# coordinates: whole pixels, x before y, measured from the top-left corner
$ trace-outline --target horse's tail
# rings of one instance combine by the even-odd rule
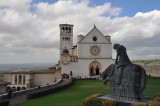
[[[147,79],[147,78],[145,69],[142,67],[141,68],[142,75],[141,78],[142,88],[143,92],[146,87]]]

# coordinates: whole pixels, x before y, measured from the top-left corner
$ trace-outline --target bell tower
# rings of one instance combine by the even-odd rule
[[[60,55],[64,53],[62,52],[68,52],[68,54],[71,54],[72,53],[73,41],[73,26],[75,25],[67,24],[61,24],[59,25],[60,31]]]

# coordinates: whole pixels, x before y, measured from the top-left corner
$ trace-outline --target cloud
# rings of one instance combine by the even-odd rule
[[[74,24],[74,44],[76,44],[76,36],[80,34],[86,35],[93,27],[95,23],[97,27],[105,35],[109,34],[112,38],[112,42],[115,43],[115,42],[120,43],[126,46],[128,50],[129,54],[132,59],[137,59],[140,55],[142,59],[143,58],[148,58],[149,54],[153,58],[160,58],[158,51],[159,47],[158,42],[160,42],[159,38],[160,30],[158,29],[160,25],[160,10],[155,10],[145,13],[139,12],[132,17],[119,17],[119,13],[123,12],[121,8],[112,6],[111,3],[105,3],[101,5],[95,6],[91,6],[89,5],[91,1],[87,0],[60,0],[51,4],[44,2],[35,3],[30,0],[11,0],[13,1],[5,0],[0,0],[0,25],[0,58],[4,60],[0,62],[1,63],[14,63],[38,62],[57,62],[59,57],[59,24],[63,24],[66,23],[70,24]],[[111,18],[113,16],[116,18]]]

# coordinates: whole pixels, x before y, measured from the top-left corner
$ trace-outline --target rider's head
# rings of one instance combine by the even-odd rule
[[[121,45],[117,43],[116,42],[113,46],[114,50],[115,49],[119,46]]]

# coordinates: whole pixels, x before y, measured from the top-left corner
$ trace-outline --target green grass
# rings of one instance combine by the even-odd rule
[[[109,84],[105,85],[103,85],[102,81],[94,80],[77,80],[79,81],[75,81],[75,83],[70,87],[58,92],[42,97],[35,99],[33,99],[23,103],[15,105],[16,106],[82,106],[82,102],[84,99],[85,98],[97,93],[108,94],[109,92]],[[152,79],[148,79],[147,86],[147,87],[144,93],[145,97],[153,97],[155,94],[160,93],[160,79],[154,78],[150,78]]]
[[[159,93],[160,95],[160,78],[151,78],[147,79],[147,84],[146,88],[144,92],[144,96],[147,97],[153,97],[154,95]]]

